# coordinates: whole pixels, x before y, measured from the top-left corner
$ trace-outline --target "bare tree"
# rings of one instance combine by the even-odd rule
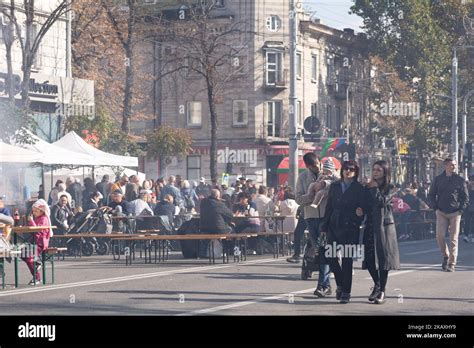
[[[246,31],[246,23],[227,18],[215,18],[214,13],[216,5],[214,1],[200,2],[188,0],[179,2],[186,16],[181,16],[181,20],[170,20],[163,26],[167,29],[160,36],[160,41],[176,48],[175,53],[164,55],[162,65],[163,69],[158,76],[158,80],[169,74],[174,74],[178,76],[184,71],[191,72],[200,77],[199,83],[206,95],[210,113],[211,136],[210,157],[210,171],[212,179],[217,179],[217,136],[218,122],[217,105],[224,97],[227,92],[228,82],[239,75],[245,67],[242,57],[247,48],[247,42],[250,32]]]

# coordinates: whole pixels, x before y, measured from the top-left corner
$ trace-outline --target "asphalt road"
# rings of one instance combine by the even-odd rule
[[[143,260],[137,259],[133,265],[126,267],[123,260],[114,262],[111,256],[74,258],[56,262],[56,284],[34,287],[23,285],[18,289],[13,289],[13,265],[7,265],[7,289],[0,291],[0,312],[4,315],[472,315],[474,311],[474,243],[460,243],[457,269],[455,273],[441,272],[441,258],[435,240],[420,241],[400,243],[402,270],[391,271],[387,287],[387,302],[382,305],[369,304],[367,300],[372,282],[367,271],[360,269],[361,263],[356,261],[351,304],[341,304],[332,296],[322,299],[313,295],[316,280],[314,278],[304,281],[300,279],[300,265],[290,264],[283,258],[275,259],[270,255],[248,257],[247,262],[224,264],[209,265],[206,260],[182,260],[177,257],[165,263],[145,265]],[[21,283],[26,285],[31,278],[25,264],[20,263]]]

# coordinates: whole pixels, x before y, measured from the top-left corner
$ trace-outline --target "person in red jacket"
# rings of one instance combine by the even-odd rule
[[[27,265],[33,277],[29,284],[30,285],[35,285],[40,284],[41,255],[44,250],[48,248],[50,238],[52,235],[52,230],[51,227],[45,228],[33,234],[36,245],[36,253],[33,257],[29,255],[22,259]],[[42,198],[33,204],[32,211],[33,216],[29,215],[28,224],[30,226],[51,226],[50,217],[50,211],[46,202]],[[35,275],[34,273],[34,265],[35,261],[37,267]]]
[[[411,214],[411,208],[402,198],[394,196],[392,200],[392,206],[394,214],[399,214],[400,227],[401,233],[398,240],[405,240],[410,238],[408,231],[408,224]]]

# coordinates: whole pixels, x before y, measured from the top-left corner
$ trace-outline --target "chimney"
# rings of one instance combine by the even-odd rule
[[[354,35],[354,30],[349,28],[344,28],[343,30],[345,34]]]

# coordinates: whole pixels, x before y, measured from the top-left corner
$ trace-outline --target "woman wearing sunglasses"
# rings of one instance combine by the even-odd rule
[[[343,303],[349,303],[352,284],[352,275],[354,251],[356,251],[359,238],[360,227],[365,210],[364,203],[364,187],[358,182],[359,168],[356,162],[351,160],[343,163],[341,170],[341,179],[331,184],[329,190],[327,203],[323,222],[321,228],[321,233],[326,233],[327,241],[325,255],[334,274],[337,286],[336,295],[336,299]],[[341,264],[339,261],[339,255],[341,258]]]
[[[372,172],[373,176],[366,186],[369,204],[367,212],[367,218],[363,241],[364,245],[364,260],[361,268],[368,270],[374,282],[373,292],[369,295],[369,302],[377,304],[381,304],[385,302],[385,290],[387,282],[389,270],[396,270],[400,268],[399,254],[396,230],[392,210],[392,200],[396,192],[395,186],[391,184],[391,170],[389,164],[385,161],[378,161],[373,164]]]

